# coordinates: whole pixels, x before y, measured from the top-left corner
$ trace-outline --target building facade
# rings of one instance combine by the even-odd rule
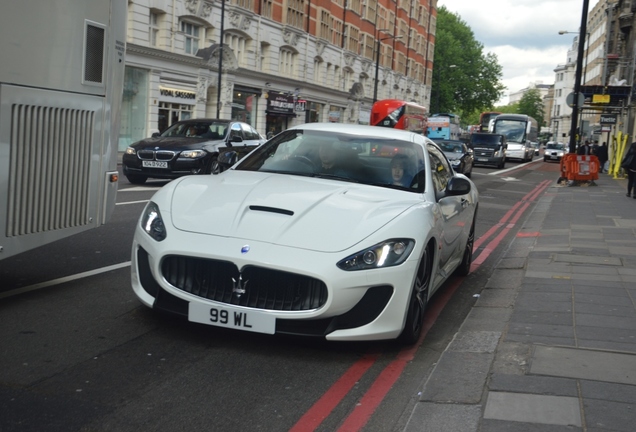
[[[131,143],[165,129],[176,121],[191,118],[231,118],[248,122],[263,134],[274,134],[297,124],[321,121],[368,124],[375,91],[378,99],[397,98],[429,106],[436,23],[436,0],[129,0],[125,87],[119,150],[123,151]]]

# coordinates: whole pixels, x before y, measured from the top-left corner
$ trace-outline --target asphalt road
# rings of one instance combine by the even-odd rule
[[[398,431],[406,424],[424,381],[475,302],[498,259],[533,207],[542,185],[558,178],[558,164],[538,161],[528,164],[508,163],[505,172],[483,167],[474,168],[473,177],[480,191],[480,206],[476,230],[479,246],[475,255],[480,262],[468,277],[451,279],[433,298],[427,323],[430,328],[420,344],[405,348],[392,342],[356,343],[328,343],[311,339],[259,335],[197,325],[154,313],[139,304],[129,285],[129,262],[133,228],[144,205],[161,182],[150,182],[142,187],[133,187],[122,177],[116,210],[106,226],[0,261],[0,431],[182,431],[211,430],[226,431],[339,430]]]

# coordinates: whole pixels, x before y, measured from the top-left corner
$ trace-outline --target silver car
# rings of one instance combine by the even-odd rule
[[[560,142],[549,141],[546,145],[544,152],[544,162],[553,161],[560,161],[564,155],[567,151],[565,143]]]

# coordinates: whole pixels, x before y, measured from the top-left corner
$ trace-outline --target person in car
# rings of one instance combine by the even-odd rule
[[[392,158],[391,163],[391,176],[392,184],[405,187],[409,187],[411,183],[412,177],[410,166],[410,161],[407,155],[401,154],[397,154]]]
[[[329,174],[337,176],[347,177],[348,175],[343,154],[336,149],[336,143],[324,143],[319,148],[320,167],[318,171],[322,174]]]

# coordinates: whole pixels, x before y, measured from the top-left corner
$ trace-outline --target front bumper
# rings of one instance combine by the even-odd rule
[[[191,318],[192,303],[198,308],[225,308],[237,313],[256,313],[275,318],[275,333],[323,337],[329,340],[371,340],[396,338],[402,331],[414,276],[417,265],[417,250],[400,266],[364,271],[344,271],[337,268],[336,262],[348,255],[350,251],[334,254],[320,253],[255,242],[251,242],[249,254],[241,254],[241,248],[247,243],[243,239],[222,238],[184,232],[174,232],[161,242],[154,241],[138,227],[133,244],[131,281],[135,294],[146,306]],[[230,297],[212,300],[207,293],[191,292],[178,288],[167,281],[163,266],[168,256],[186,256],[198,259],[228,262],[244,273],[246,268],[259,267],[315,279],[326,286],[326,298],[320,306],[304,310],[275,310],[270,307],[264,308],[242,306]],[[245,286],[248,296],[250,288],[249,281]],[[257,330],[234,327],[240,330]],[[226,273],[225,278],[233,277]]]

